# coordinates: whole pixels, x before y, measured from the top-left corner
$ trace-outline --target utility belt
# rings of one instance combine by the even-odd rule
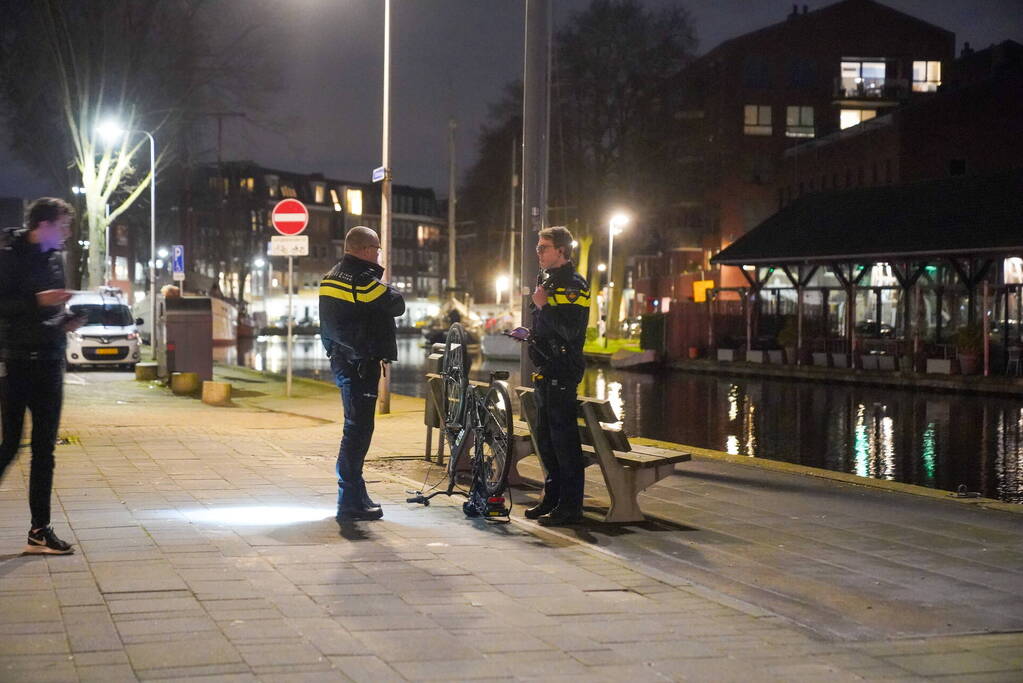
[[[332,342],[328,356],[332,361],[337,360],[346,363],[352,367],[360,378],[365,379],[369,377],[375,367],[380,367],[386,377],[386,364],[382,366],[380,364],[383,359],[377,358],[371,358],[359,356],[355,350],[350,346],[336,342]]]

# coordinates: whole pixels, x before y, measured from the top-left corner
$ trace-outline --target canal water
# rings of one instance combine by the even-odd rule
[[[915,484],[947,491],[967,490],[1012,503],[1023,503],[1023,400],[864,386],[663,371],[657,374],[617,371],[605,366],[589,365],[580,393],[610,400],[629,434],[692,445],[752,457],[783,461],[874,478]],[[423,397],[426,352],[419,337],[400,337],[398,362],[392,366],[392,392]],[[317,338],[299,338],[295,345],[294,374],[332,382],[328,361]],[[268,338],[238,352],[244,364],[259,370],[285,372],[285,346],[282,338]],[[473,366],[473,378],[486,380],[490,370],[508,370],[517,384],[517,363],[487,361],[476,357]]]

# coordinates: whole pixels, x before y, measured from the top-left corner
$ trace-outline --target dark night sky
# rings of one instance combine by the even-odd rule
[[[262,118],[274,122],[277,132],[236,120],[225,122],[224,159],[250,159],[270,167],[301,172],[321,172],[340,179],[368,180],[371,170],[380,163],[383,0],[291,0],[278,4],[264,35],[280,48],[276,53],[286,88],[271,99]],[[397,183],[434,187],[440,196],[447,194],[447,119],[453,115],[458,121],[458,161],[460,173],[475,159],[475,136],[486,117],[488,104],[499,99],[504,85],[522,74],[524,0],[392,0],[392,165]],[[958,50],[965,40],[978,49],[1009,38],[1023,43],[1023,0],[887,0],[885,4],[956,33]],[[793,4],[790,0],[644,0],[650,8],[681,4],[689,9],[696,25],[700,54],[731,37],[783,20]],[[68,194],[43,182],[11,160],[5,146],[0,149],[0,196],[32,196],[44,193]],[[589,0],[555,0],[555,23],[563,23],[572,12],[584,8]],[[812,10],[832,3],[819,0],[802,2]]]

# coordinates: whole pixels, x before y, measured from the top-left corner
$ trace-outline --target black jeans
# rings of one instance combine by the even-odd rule
[[[51,518],[51,498],[54,464],[54,450],[58,432],[63,396],[64,360],[12,360],[0,361],[0,401],[2,412],[2,443],[0,447],[0,479],[17,454],[22,436],[26,408],[32,412],[31,451],[32,456],[30,474],[29,498],[33,529],[49,526]]]
[[[538,421],[536,439],[540,457],[546,472],[544,500],[556,503],[557,509],[572,513],[581,513],[584,493],[584,473],[586,461],[583,457],[577,423],[577,382],[566,382],[544,377],[535,381],[535,394]]]
[[[338,510],[352,510],[362,508],[366,497],[366,486],[363,477],[363,464],[371,442],[375,424],[375,413],[380,375],[380,366],[378,361],[363,361],[361,368],[340,358],[331,358],[331,367],[340,390],[344,413],[344,425],[336,466],[338,482]]]

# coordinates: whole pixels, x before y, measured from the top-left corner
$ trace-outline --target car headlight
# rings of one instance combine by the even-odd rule
[[[134,340],[138,338],[138,334],[136,333],[129,333],[126,337],[127,340]]]

